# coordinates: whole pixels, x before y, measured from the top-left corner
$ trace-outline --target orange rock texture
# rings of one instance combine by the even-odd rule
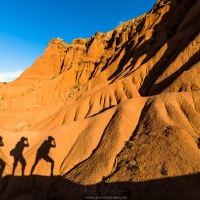
[[[200,125],[200,0],[157,0],[153,8],[148,13],[123,23],[114,30],[104,33],[97,32],[89,39],[76,39],[69,45],[59,38],[53,38],[41,57],[17,79],[13,82],[0,84],[0,129],[4,145],[0,147],[0,161],[5,164],[0,185],[0,199],[86,199],[90,198],[103,199],[157,199],[199,199],[200,191]],[[22,137],[27,137],[29,146],[24,148],[23,157],[26,162],[24,176],[21,176],[23,163],[20,159],[12,177],[13,163],[16,158],[10,155],[10,151]],[[50,136],[54,137],[56,145],[51,147],[49,152],[37,153],[40,146]],[[42,156],[31,174],[31,170],[38,155]],[[53,169],[53,175],[51,175],[52,159],[54,164]]]

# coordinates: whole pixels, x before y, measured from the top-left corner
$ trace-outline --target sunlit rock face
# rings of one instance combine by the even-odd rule
[[[69,46],[60,38],[53,38],[40,58],[34,62],[32,66],[23,72],[21,76],[12,83],[0,83],[0,120],[1,142],[0,161],[2,177],[0,195],[2,199],[82,199],[88,196],[117,196],[132,199],[191,199],[198,199],[199,195],[200,147],[200,66],[199,62],[200,54],[200,0],[158,0],[152,9],[148,13],[123,23],[115,29],[107,33],[97,33],[89,39],[75,39]],[[10,156],[11,149],[17,149],[14,154]]]

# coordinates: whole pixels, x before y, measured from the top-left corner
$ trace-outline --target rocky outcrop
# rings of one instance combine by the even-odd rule
[[[118,196],[131,199],[191,199],[198,199],[199,195],[200,145],[200,83],[199,79],[200,69],[199,55],[200,27],[198,20],[200,16],[200,0],[158,0],[148,13],[123,23],[114,30],[107,33],[97,33],[89,39],[75,39],[69,46],[61,39],[52,39],[41,57],[16,80],[10,83],[0,85],[0,110],[1,134],[5,142],[1,150],[0,155],[6,166],[3,173],[2,185],[0,191],[1,199],[20,199],[25,198],[34,199],[81,199],[88,196]],[[22,136],[28,137],[29,147],[25,148],[23,154],[27,163],[24,177],[19,177],[22,171],[19,165],[16,167],[15,176],[9,176],[12,172],[13,158],[9,153]],[[51,165],[42,158],[36,165],[34,172],[30,177],[31,169],[35,161],[38,149],[48,137],[52,136],[56,142],[55,148],[51,148],[49,156],[54,160],[54,175],[49,178]],[[21,185],[15,183],[20,180]]]

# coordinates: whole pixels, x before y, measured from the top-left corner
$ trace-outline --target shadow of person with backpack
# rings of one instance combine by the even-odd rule
[[[29,147],[28,138],[22,137],[18,143],[16,144],[15,148],[10,151],[10,155],[14,157],[14,161],[13,166],[12,175],[14,175],[16,167],[19,161],[21,163],[22,167],[22,176],[24,176],[25,166],[26,166],[26,162],[23,156],[23,151],[25,147]]]
[[[35,161],[32,167],[30,175],[32,175],[34,171],[34,170],[40,159],[44,159],[46,161],[51,163],[51,172],[50,176],[53,176],[54,162],[54,160],[48,155],[51,147],[55,148],[56,146],[55,139],[51,136],[49,136],[47,141],[46,139],[42,144],[37,151],[37,153]]]
[[[4,161],[2,161],[4,160],[0,158],[0,176],[1,178],[6,165]],[[0,135],[0,146],[4,146],[3,139],[2,135],[1,137]]]

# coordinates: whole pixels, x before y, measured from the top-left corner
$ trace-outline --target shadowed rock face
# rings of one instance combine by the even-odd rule
[[[4,198],[20,199],[28,197],[33,198],[38,195],[45,199],[67,199],[63,188],[68,186],[73,189],[78,187],[82,192],[84,188],[89,189],[89,194],[95,196],[102,195],[102,186],[104,192],[112,190],[111,194],[115,196],[116,184],[120,187],[119,195],[124,195],[123,191],[128,188],[132,195],[129,199],[153,199],[154,193],[156,199],[198,199],[199,184],[197,184],[199,178],[200,164],[200,127],[200,44],[200,0],[159,0],[147,14],[123,23],[114,30],[107,33],[97,33],[89,39],[75,39],[69,46],[61,39],[52,39],[41,57],[16,80],[10,83],[0,83],[0,129],[4,144],[1,148],[0,154],[2,166],[6,165],[4,170],[0,194]],[[22,171],[20,163],[15,169],[15,177],[5,176],[12,173],[14,159],[9,155],[10,151],[23,136],[28,139],[29,147],[23,149],[23,157],[26,161],[25,176],[20,178]],[[55,143],[42,153],[38,153],[44,141],[48,141],[49,136],[53,137]],[[38,184],[38,188],[34,189],[38,180],[44,184],[49,181],[45,188]],[[190,184],[187,193],[182,192],[188,180]],[[21,186],[13,187],[14,183],[19,178]],[[53,197],[47,196],[48,191],[53,191]],[[157,191],[164,188],[167,190],[162,194]],[[29,176],[34,164],[33,175]],[[155,185],[152,192],[151,183]],[[81,193],[80,200],[85,194]],[[180,182],[183,186],[177,187]],[[48,177],[53,171],[52,177]]]

